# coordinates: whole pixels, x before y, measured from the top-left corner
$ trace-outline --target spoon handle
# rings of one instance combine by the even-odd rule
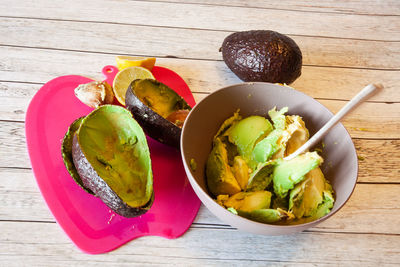
[[[289,160],[294,158],[319,142],[321,138],[325,136],[333,126],[334,126],[346,115],[359,104],[374,94],[378,90],[384,89],[381,84],[369,84],[361,91],[355,96],[336,114],[332,118],[315,134],[304,144],[293,153],[283,159]]]

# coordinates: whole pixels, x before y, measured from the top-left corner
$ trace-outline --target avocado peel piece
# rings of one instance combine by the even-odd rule
[[[69,127],[66,134],[65,135],[62,142],[62,156],[64,164],[65,165],[67,170],[75,182],[83,189],[90,194],[94,195],[94,193],[88,188],[84,185],[82,180],[77,171],[75,166],[73,162],[72,151],[73,138],[76,132],[79,128],[84,117],[79,117],[81,118],[76,119]]]
[[[83,119],[79,128],[73,138],[72,147],[73,162],[82,181],[84,186],[88,188],[110,208],[115,212],[125,217],[135,217],[143,214],[149,210],[154,200],[153,181],[150,154],[144,132],[137,122],[132,118],[132,114],[120,106],[104,105],[93,111]]]
[[[181,128],[186,117],[191,109],[190,105],[178,94],[168,86],[158,81],[151,79],[136,79],[129,86],[126,93],[126,108],[130,111],[141,126],[146,134],[156,140],[162,143],[178,148],[180,147],[180,142]]]

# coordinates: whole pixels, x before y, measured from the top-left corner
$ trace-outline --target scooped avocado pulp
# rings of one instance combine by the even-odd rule
[[[153,200],[153,180],[150,155],[145,135],[138,123],[132,118],[132,114],[121,106],[105,105],[96,109],[83,119],[73,138],[72,147],[73,162],[84,186],[89,189],[116,213],[126,217],[134,217],[145,213],[151,207]]]
[[[302,59],[302,54],[300,49],[294,41],[287,36],[274,31],[264,30],[254,30],[234,33],[226,37],[223,42],[221,49],[223,58],[227,66],[242,80],[248,82],[254,82],[258,81],[276,83],[284,83],[289,84],[296,80],[301,75]]]
[[[304,122],[300,116],[294,115],[284,115],[289,109],[285,107],[280,110],[273,109],[268,112],[272,125],[267,118],[259,116],[251,116],[244,118],[237,112],[231,117],[224,121],[214,138],[212,151],[207,159],[206,172],[208,189],[216,197],[216,202],[230,211],[240,216],[263,223],[286,224],[297,224],[315,220],[329,213],[334,203],[333,190],[319,167],[324,160],[315,152],[306,152],[290,160],[283,158],[294,152],[309,139],[309,134]]]
[[[191,108],[182,97],[181,97],[173,90],[166,85],[158,81],[151,79],[138,79],[131,83],[127,91],[125,100],[127,109],[132,113],[135,118],[143,128],[146,134],[162,143],[179,148],[180,142],[181,128],[186,117]]]

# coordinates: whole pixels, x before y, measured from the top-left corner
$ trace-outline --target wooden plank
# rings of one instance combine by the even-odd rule
[[[234,0],[193,0],[189,1],[185,0],[175,0],[172,2],[176,2],[184,4],[202,4],[228,6],[246,7],[285,10],[288,10],[310,12],[331,13],[376,15],[390,15],[397,16],[400,12],[400,7],[399,2],[395,0],[385,1],[379,1],[369,0],[365,1],[361,0],[341,1],[334,0],[320,1],[317,2],[289,0],[279,1],[272,1],[254,0],[250,1]],[[171,2],[171,0],[156,0],[163,2]]]
[[[224,39],[229,33],[222,31],[217,31],[141,26],[103,23],[10,18],[0,18],[0,35],[8,37],[1,40],[0,45],[30,47],[85,51],[117,54],[115,53],[146,55],[161,57],[171,55],[182,58],[218,60],[222,59],[219,49]],[[400,70],[400,42],[369,41],[305,36],[292,36],[302,50],[304,65],[321,66],[327,66],[366,69],[364,68]],[[46,36],[46,39],[32,38],[35,36]],[[28,37],[30,39],[29,43],[25,42]]]
[[[56,77],[71,74],[77,74],[97,79],[103,79],[101,72],[102,67],[109,64],[115,64],[115,56],[106,54],[86,53],[67,51],[58,51],[43,49],[0,47],[0,53],[2,57],[0,68],[0,76],[2,81],[30,82],[39,84],[8,83],[6,82],[0,83],[0,97],[32,97],[41,85]],[[315,98],[342,99],[348,100],[352,97],[368,83],[380,82],[384,84],[385,89],[370,99],[371,101],[400,102],[400,94],[398,94],[398,86],[400,82],[400,71],[365,70],[342,68],[303,66],[301,76],[291,86]],[[157,65],[164,66],[177,72],[188,84],[193,92],[209,93],[225,86],[242,82],[227,68],[224,62],[218,61],[194,60],[166,58],[157,58]]]
[[[384,103],[366,102],[361,105],[344,119],[343,120],[343,124],[350,133],[353,138],[377,138],[396,139],[400,138],[400,103],[388,104]],[[7,97],[6,100],[7,100],[6,104],[0,107],[0,120],[10,120],[23,121],[30,98],[23,98]],[[334,100],[320,100],[320,102],[333,112],[336,113],[347,102]],[[199,101],[207,95],[201,94],[194,93],[195,100]]]
[[[182,4],[170,2],[164,3],[156,1],[152,2],[138,1],[99,1],[69,2],[55,1],[50,3],[44,0],[32,2],[7,0],[3,5],[14,7],[10,9],[1,9],[0,15],[5,16],[34,17],[50,19],[58,19],[79,20],[146,25],[153,25],[167,27],[180,27],[200,29],[207,29],[229,31],[236,31],[252,29],[270,29],[287,34],[306,35],[379,40],[400,40],[399,32],[400,22],[396,16],[369,16],[335,13],[301,12],[294,10],[247,8],[243,7],[188,4]],[[396,4],[389,8],[395,15],[400,6]],[[104,10],[108,11],[106,16]]]
[[[336,214],[324,222],[313,228],[312,231],[344,232],[359,233],[392,234],[396,234],[400,235],[400,212],[397,197],[400,193],[400,184],[357,184],[355,191],[346,205]],[[8,220],[41,221],[54,222],[54,219],[44,202],[35,181],[33,173],[29,170],[13,169],[0,169],[1,182],[0,191],[0,202],[3,203],[0,213],[0,220]],[[211,226],[219,228],[224,228],[226,223],[221,221],[202,206],[194,223],[193,227],[198,228],[204,227],[209,228]],[[364,223],[354,223],[356,220]]]
[[[296,266],[321,265],[345,265],[350,264],[364,266],[389,265],[400,265],[400,236],[392,235],[321,233],[305,233],[283,236],[260,236],[243,233],[228,229],[191,229],[182,237],[171,240],[158,237],[145,237],[134,240],[118,249],[106,254],[93,256],[82,253],[69,241],[56,224],[15,222],[0,222],[2,233],[0,237],[0,261],[7,266],[19,266],[26,262],[34,266],[50,262],[64,266],[79,265],[84,262],[86,266],[94,266],[106,262],[108,266],[123,266],[166,265],[199,266],[244,265],[257,266],[270,264],[283,266],[292,265]]]

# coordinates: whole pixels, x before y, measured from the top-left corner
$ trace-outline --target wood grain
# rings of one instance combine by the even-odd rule
[[[40,85],[58,76],[73,74],[83,75],[95,79],[103,79],[101,69],[106,65],[115,64],[115,54],[86,53],[80,52],[8,47],[0,46],[0,52],[3,56],[0,65],[0,80],[7,81],[24,82],[15,84],[11,83],[0,83],[0,93],[2,97],[12,96],[17,97],[25,96],[32,97]],[[303,66],[301,76],[291,86],[315,98],[349,100],[368,83],[380,82],[386,86],[384,90],[370,99],[371,101],[392,102],[400,102],[400,96],[397,91],[400,84],[400,71],[390,71],[309,66]],[[189,85],[192,91],[196,93],[209,93],[225,86],[242,82],[227,68],[224,62],[218,61],[177,59],[171,58],[157,58],[157,65],[164,66],[177,72]],[[34,83],[31,88],[31,84],[24,85],[23,83]]]
[[[400,208],[397,203],[397,197],[400,192],[400,184],[358,184],[348,203],[336,214],[324,222],[313,228],[309,231],[330,232],[355,233],[392,234],[400,234]],[[1,180],[0,195],[0,201],[3,205],[0,214],[0,218],[6,218],[11,221],[55,222],[53,217],[45,204],[43,198],[39,192],[33,173],[29,170],[9,169],[0,169]],[[192,228],[216,228],[220,229],[231,228],[212,214],[203,206],[202,206]],[[369,223],[351,223],[356,220]],[[372,190],[375,194],[371,197]]]
[[[400,183],[400,168],[398,163],[400,159],[399,150],[400,144],[400,140],[373,140],[355,139],[354,141],[359,157],[359,182],[371,182],[378,183],[382,182],[389,183]],[[30,164],[25,143],[25,139],[24,124],[17,122],[0,121],[0,167],[26,168],[30,168]]]
[[[364,15],[386,15],[397,16],[400,12],[400,6],[398,1],[394,0],[386,1],[362,0],[340,1],[333,0],[319,1],[317,2],[289,0],[277,1],[272,1],[254,0],[250,1],[234,0],[193,0],[189,1],[185,0],[157,0],[157,2],[176,2],[184,4],[205,4],[212,5],[229,6],[272,9],[298,11],[308,12],[329,13],[351,14]]]
[[[134,240],[118,249],[107,254],[93,256],[81,253],[67,238],[56,224],[15,222],[0,222],[2,233],[0,240],[0,251],[8,251],[2,255],[2,262],[7,266],[15,266],[21,258],[33,265],[45,264],[51,262],[69,266],[85,263],[85,266],[96,266],[107,261],[107,266],[113,266],[174,265],[218,266],[225,265],[252,265],[256,266],[269,264],[278,265],[294,265],[298,266],[311,265],[344,265],[348,264],[366,266],[397,264],[400,259],[400,237],[396,235],[352,234],[330,233],[303,233],[295,235],[281,236],[257,236],[239,232],[235,230],[207,229],[190,229],[183,237],[171,240],[158,237],[145,237]],[[243,249],[251,243],[251,250]],[[350,252],[356,247],[357,253]],[[207,239],[207,243],[198,241]],[[60,255],[64,256],[58,261]],[[323,252],[323,256],[319,253]]]
[[[201,266],[400,266],[400,213],[397,199],[400,193],[400,93],[400,2],[396,0],[297,1],[293,0],[272,1],[210,0],[138,0],[38,1],[3,0],[0,12],[0,96],[2,100],[0,107],[0,201],[3,205],[0,211],[0,266],[134,266],[157,265]],[[58,76],[76,74],[102,80],[102,66],[115,63],[115,55],[156,56],[158,65],[173,69],[188,83],[197,101],[219,88],[241,82],[225,65],[218,50],[224,38],[232,32],[250,29],[270,29],[289,35],[300,47],[303,53],[302,76],[291,86],[317,99],[334,113],[368,83],[382,82],[386,88],[357,109],[344,122],[352,137],[359,157],[359,180],[353,195],[343,208],[330,219],[303,233],[278,237],[258,236],[239,232],[218,219],[203,206],[188,232],[180,238],[172,240],[156,237],[139,238],[110,253],[94,256],[85,254],[76,248],[55,222],[40,193],[31,170],[25,142],[24,120],[27,107],[32,97],[43,84]]]
[[[162,57],[171,55],[182,58],[222,60],[221,53],[218,51],[224,39],[230,33],[223,31],[197,30],[178,28],[170,28],[130,25],[74,21],[43,20],[38,19],[6,18],[2,17],[0,21],[0,35],[8,37],[0,41],[0,45],[31,47],[110,53],[132,54]],[[302,50],[304,65],[341,67],[383,69],[400,70],[400,42],[371,41],[350,39],[342,39],[307,36],[292,36]],[[44,38],[35,38],[35,36],[43,36]],[[28,44],[25,39],[31,40]],[[387,60],[390,56],[391,60]]]
[[[155,25],[165,27],[200,29],[207,29],[223,31],[236,31],[254,29],[271,29],[286,34],[291,34],[313,36],[321,36],[357,39],[384,40],[400,41],[400,35],[398,31],[400,20],[395,16],[376,16],[372,15],[366,16],[350,14],[309,12],[304,13],[293,10],[260,9],[230,6],[217,6],[185,4],[180,4],[173,1],[166,3],[152,1],[148,2],[142,1],[87,1],[74,3],[74,9],[71,9],[68,2],[57,1],[49,2],[44,0],[32,2],[8,0],[3,0],[4,6],[12,6],[13,8],[0,10],[0,16],[36,17],[50,19],[63,19],[85,21],[91,21],[145,25]],[[396,3],[393,8],[387,9],[396,14],[400,6]],[[107,9],[107,16],[103,11]],[[143,38],[147,41],[152,39]],[[47,8],[42,8],[43,4]]]

